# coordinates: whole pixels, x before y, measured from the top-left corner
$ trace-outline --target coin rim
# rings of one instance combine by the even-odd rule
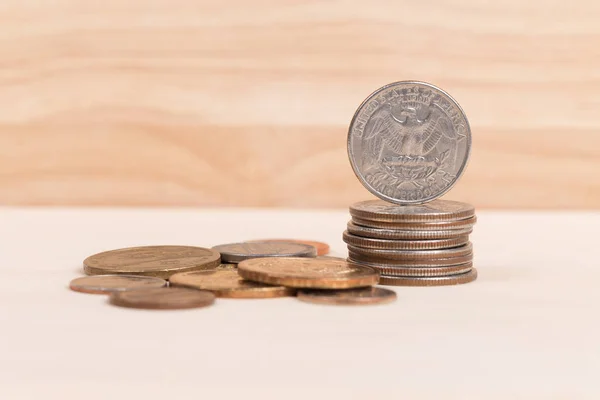
[[[397,240],[387,239],[369,238],[350,234],[347,230],[343,232],[343,241],[348,244],[358,247],[377,250],[414,250],[418,251],[425,250],[440,250],[452,248],[465,245],[469,242],[469,235],[463,235],[451,238],[418,240]]]
[[[151,310],[182,310],[207,307],[213,305],[217,297],[212,292],[203,290],[202,291],[189,288],[172,288],[168,287],[166,288],[159,288],[157,289],[172,290],[179,290],[183,289],[192,292],[197,292],[204,295],[209,294],[213,298],[208,298],[202,301],[197,300],[181,307],[153,307],[151,302],[145,301],[137,303],[128,301],[122,296],[136,292],[142,292],[143,290],[124,292],[120,292],[112,293],[109,298],[109,303],[116,306],[128,308]]]
[[[456,230],[467,228],[474,228],[477,222],[477,216],[473,215],[472,217],[464,219],[452,221],[434,221],[424,222],[420,221],[416,222],[372,221],[358,217],[354,217],[348,222],[351,222],[358,226],[374,229],[407,230],[405,231],[427,231]]]
[[[368,191],[380,199],[399,205],[422,204],[441,197],[449,191],[459,181],[467,167],[471,156],[472,146],[472,133],[469,121],[465,112],[458,102],[448,93],[440,88],[430,83],[414,80],[405,80],[390,83],[383,86],[371,93],[359,106],[356,110],[352,118],[348,129],[347,142],[348,157],[352,168],[357,178]],[[380,192],[367,183],[365,178],[363,177],[354,161],[355,156],[352,147],[352,130],[360,113],[367,103],[381,92],[395,86],[401,85],[421,85],[433,90],[441,92],[444,95],[453,103],[454,103],[463,116],[466,124],[467,132],[467,146],[465,159],[457,173],[455,178],[451,184],[441,192],[420,200],[410,201],[406,201],[395,199]]]
[[[369,221],[407,223],[450,222],[459,221],[469,219],[475,216],[475,207],[471,204],[454,200],[436,199],[424,204],[430,205],[435,201],[439,202],[456,203],[470,207],[469,209],[455,212],[438,212],[411,214],[410,213],[402,214],[384,213],[354,208],[359,204],[373,202],[380,202],[383,200],[367,200],[354,203],[349,208],[349,212],[352,217],[356,217],[360,219]],[[399,206],[395,204],[389,206],[402,207],[410,207],[410,205],[404,206]],[[411,206],[422,206],[423,204],[419,204]]]
[[[394,277],[440,277],[464,274],[469,272],[473,267],[473,263],[471,260],[470,262],[453,265],[437,267],[394,267],[378,266],[378,265],[366,262],[361,262],[361,265],[365,265],[373,268],[380,272],[381,276]]]
[[[152,286],[152,288],[160,288],[168,286],[168,281],[159,277],[149,276],[117,274],[105,274],[101,275],[88,275],[72,279],[69,284],[69,289],[78,293],[110,295],[110,294],[118,292],[124,292],[128,291],[141,290],[149,287],[146,286],[138,288],[134,288],[110,290],[102,290],[100,286],[93,286],[97,289],[85,289],[86,286],[82,285],[77,286],[76,281],[81,280],[89,279],[112,278],[133,278],[137,279],[141,278],[153,281],[157,283],[162,283],[162,286]],[[87,287],[92,287],[88,285]]]
[[[416,260],[432,258],[446,258],[459,257],[473,252],[473,247],[472,242],[468,241],[465,245],[452,248],[437,250],[386,250],[365,248],[348,244],[347,246],[349,251],[367,256],[372,256],[375,258],[381,258],[393,260]]]
[[[380,282],[381,285],[386,286],[402,286],[425,287],[451,286],[470,283],[478,279],[478,272],[476,268],[472,268],[469,272],[463,274],[435,277],[404,277],[382,276]]]
[[[387,259],[375,257],[371,257],[349,251],[349,259],[354,263],[360,264],[365,263],[372,263],[380,265],[384,267],[393,267],[404,268],[408,267],[423,268],[432,268],[444,266],[453,266],[472,261],[474,256],[473,253],[467,254],[463,256],[453,257],[436,257],[412,260],[405,260]],[[352,257],[359,256],[359,260]],[[363,261],[366,260],[374,260],[374,262],[370,261]]]
[[[379,305],[392,303],[397,300],[397,293],[390,289],[373,286],[369,287],[365,287],[364,289],[373,289],[384,293],[384,296],[378,297],[370,297],[366,298],[362,297],[354,297],[345,298],[345,301],[336,302],[331,300],[336,297],[318,296],[313,296],[311,292],[318,291],[323,293],[330,292],[336,292],[339,290],[325,290],[313,289],[299,290],[297,296],[299,300],[307,303],[324,305],[343,306],[368,305]],[[369,301],[367,300],[378,299],[378,301]],[[359,290],[364,288],[355,288]],[[351,299],[355,301],[347,301]]]
[[[465,235],[469,235],[473,232],[473,228],[455,229],[441,230],[437,231],[433,230],[397,230],[385,228],[371,228],[355,224],[352,220],[347,223],[347,231],[356,236],[374,239],[401,240],[427,240],[448,239]]]

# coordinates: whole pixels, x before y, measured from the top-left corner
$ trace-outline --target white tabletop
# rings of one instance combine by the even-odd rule
[[[110,306],[104,296],[80,294],[67,289],[70,280],[82,274],[81,263],[86,256],[105,250],[138,245],[171,244],[210,246],[228,242],[269,237],[314,239],[331,243],[333,255],[346,256],[341,234],[349,217],[346,211],[195,210],[0,209],[0,399],[187,399],[220,398],[267,399],[346,398],[465,399],[600,399],[600,271],[598,237],[600,213],[504,213],[480,212],[473,239],[480,280],[464,286],[433,288],[396,288],[398,301],[389,305],[362,307],[316,306],[292,298],[263,300],[217,300],[215,307],[184,311],[139,311]]]

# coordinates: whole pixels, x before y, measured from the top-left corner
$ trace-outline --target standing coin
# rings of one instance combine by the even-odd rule
[[[378,281],[378,273],[373,268],[353,264],[343,260],[306,258],[258,258],[241,262],[238,267],[238,272],[243,278],[254,281],[277,285],[300,288],[341,289],[370,286],[375,285]]]
[[[446,276],[434,277],[403,277],[381,276],[381,285],[398,286],[447,286],[470,283],[476,280],[478,276],[477,270],[473,268],[471,271],[463,274]]]
[[[327,255],[330,251],[330,247],[328,244],[321,242],[308,240],[288,239],[263,239],[261,240],[257,240],[247,241],[251,243],[256,242],[285,242],[290,243],[288,242],[299,243],[309,245],[315,247],[317,251],[317,256],[322,256]]]
[[[457,229],[453,230],[428,231],[424,230],[404,230],[388,229],[370,228],[357,225],[350,221],[347,226],[348,232],[354,235],[369,238],[393,240],[423,240],[444,239],[448,239],[471,234],[474,228]]]
[[[222,261],[229,263],[238,263],[244,260],[255,258],[276,257],[316,257],[317,251],[315,247],[301,243],[285,242],[262,241],[260,242],[251,242],[226,244],[213,247],[213,249],[221,253]]]
[[[370,228],[417,231],[432,231],[453,230],[473,228],[477,221],[475,216],[467,219],[447,222],[432,222],[428,223],[422,222],[411,222],[403,223],[399,222],[375,221],[364,220],[360,218],[354,217],[351,222],[358,226]]]
[[[303,301],[317,304],[336,305],[369,305],[389,303],[395,301],[397,297],[395,292],[387,289],[376,287],[361,288],[341,290],[303,290],[298,293],[298,298]]]
[[[116,292],[120,292],[150,288],[160,288],[167,285],[167,281],[159,278],[142,276],[128,275],[99,275],[95,276],[82,277],[75,279],[70,282],[70,288],[74,291],[92,294],[108,294]]]
[[[220,265],[220,254],[216,251],[204,248],[185,246],[148,246],[122,249],[104,252],[88,257],[84,262],[84,271],[89,275],[121,274],[134,275],[153,276],[168,279],[168,277],[176,273],[202,269],[209,269]]]
[[[343,239],[345,243],[363,248],[372,249],[395,250],[436,250],[462,246],[469,242],[469,237],[466,235],[448,239],[416,240],[392,240],[367,238],[350,234],[346,230],[343,234]]]
[[[348,154],[353,170],[360,181],[371,193],[384,200],[401,205],[425,203],[440,197],[454,185],[463,173],[469,158],[471,147],[471,132],[467,117],[459,105],[449,94],[428,83],[409,81],[388,84],[374,92],[360,105],[351,122],[348,135]]]
[[[232,298],[269,298],[291,296],[295,295],[295,290],[281,286],[274,286],[245,280],[238,274],[237,270],[205,270],[182,273],[174,275],[169,279],[172,286],[181,286],[195,289],[212,291],[217,297]]]
[[[467,219],[475,216],[475,210],[473,206],[469,204],[455,201],[443,200],[435,200],[425,204],[401,206],[380,200],[370,200],[353,204],[350,208],[350,214],[354,217],[369,221],[398,222],[402,223],[415,222],[425,223],[430,222],[447,222]]]
[[[152,289],[145,289],[127,292],[113,293],[110,298],[110,302],[114,305],[124,307],[144,309],[184,309],[204,307],[214,304],[215,296],[212,292],[183,288],[154,288]]]

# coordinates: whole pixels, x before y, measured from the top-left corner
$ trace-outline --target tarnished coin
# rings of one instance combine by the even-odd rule
[[[110,302],[115,305],[123,307],[146,309],[184,309],[204,307],[214,304],[215,296],[212,292],[185,288],[154,288],[125,292],[113,293],[110,297]]]
[[[305,302],[330,305],[371,305],[389,303],[395,301],[397,297],[395,292],[390,290],[377,287],[367,287],[362,288],[339,290],[303,290],[298,293],[298,298]]]
[[[348,155],[354,172],[363,185],[372,193],[382,199],[397,204],[416,204],[428,202],[442,196],[455,184],[462,174],[468,162],[471,146],[471,133],[467,118],[458,103],[442,90],[428,83],[409,81],[388,84],[374,92],[360,105],[351,122],[348,135]]]
[[[330,246],[326,243],[315,241],[308,240],[288,239],[264,239],[260,240],[254,240],[248,242],[287,242],[300,243],[315,247],[317,251],[317,256],[323,256],[327,255],[330,251]]]
[[[472,262],[473,258],[473,254],[471,253],[459,257],[437,258],[416,259],[410,260],[397,260],[380,258],[361,254],[349,251],[349,261],[361,264],[365,264],[365,263],[377,265],[381,267],[400,268],[408,267],[415,268],[427,268],[451,266]]]
[[[272,241],[258,241],[256,242],[250,242],[226,244],[213,247],[214,250],[220,252],[223,261],[229,263],[238,263],[244,260],[255,258],[276,257],[316,257],[317,253],[316,247],[300,243]]]
[[[473,247],[470,242],[465,245],[453,248],[440,250],[421,250],[417,251],[405,250],[388,250],[370,249],[349,245],[348,246],[349,251],[367,256],[371,256],[375,258],[380,258],[391,260],[418,260],[436,258],[440,258],[461,257],[472,253]]]
[[[369,266],[377,270],[382,276],[407,277],[433,277],[455,275],[467,273],[474,267],[472,262],[457,265],[438,267],[394,267],[364,262],[360,264]],[[356,262],[351,259],[348,260],[351,262]]]
[[[84,262],[84,271],[89,275],[121,274],[134,275],[153,276],[167,279],[175,273],[194,270],[214,268],[220,264],[220,254],[216,251],[204,248],[187,246],[147,246],[121,249],[104,252],[88,257]]]
[[[350,214],[354,217],[369,221],[396,222],[404,223],[413,222],[445,222],[461,220],[471,218],[475,215],[475,208],[469,204],[456,201],[444,200],[435,200],[425,204],[411,205],[401,206],[384,201],[378,200],[370,200],[357,203],[350,206]]]
[[[353,222],[349,222],[347,226],[348,232],[354,235],[363,237],[380,239],[395,240],[423,240],[444,239],[448,239],[471,234],[474,228],[435,231],[417,230],[403,230],[374,228],[370,228],[354,224]]]
[[[238,272],[244,278],[250,280],[269,284],[300,288],[335,289],[343,289],[370,286],[377,284],[379,274],[372,268],[349,263],[344,260],[305,258],[260,258],[243,261],[238,265]]]
[[[100,275],[96,276],[88,276],[75,279],[70,282],[70,288],[75,291],[84,293],[95,294],[108,294],[116,292],[120,292],[150,288],[159,288],[167,286],[167,281],[159,278],[142,276],[128,275]]]
[[[174,275],[169,279],[172,286],[181,286],[195,289],[212,291],[217,297],[232,298],[269,298],[291,296],[295,295],[295,290],[281,286],[274,286],[251,281],[245,280],[238,274],[237,270],[208,270],[188,272]]]
[[[466,235],[448,239],[416,240],[392,240],[367,238],[349,234],[346,230],[343,234],[343,239],[345,243],[362,248],[373,249],[396,250],[432,250],[445,249],[464,245],[469,242],[469,237]]]
[[[415,231],[437,231],[448,230],[471,229],[475,226],[477,219],[476,217],[455,221],[446,222],[416,223],[410,223],[388,222],[363,220],[354,216],[351,222],[359,226],[370,228]]]
[[[382,276],[380,282],[382,285],[397,286],[446,286],[470,283],[476,280],[478,275],[477,271],[474,267],[472,270],[464,274],[439,277],[402,277]]]

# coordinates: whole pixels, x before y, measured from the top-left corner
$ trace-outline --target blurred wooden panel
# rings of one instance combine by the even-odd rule
[[[451,93],[468,113],[474,136],[472,159],[463,179],[447,196],[488,208],[600,208],[600,23],[600,3],[592,1],[440,1],[275,1],[120,0],[38,1],[4,0],[0,5],[0,205],[192,205],[345,207],[352,201],[370,197],[354,177],[345,152],[346,129],[357,105],[373,90],[392,81],[411,79],[430,81]]]

